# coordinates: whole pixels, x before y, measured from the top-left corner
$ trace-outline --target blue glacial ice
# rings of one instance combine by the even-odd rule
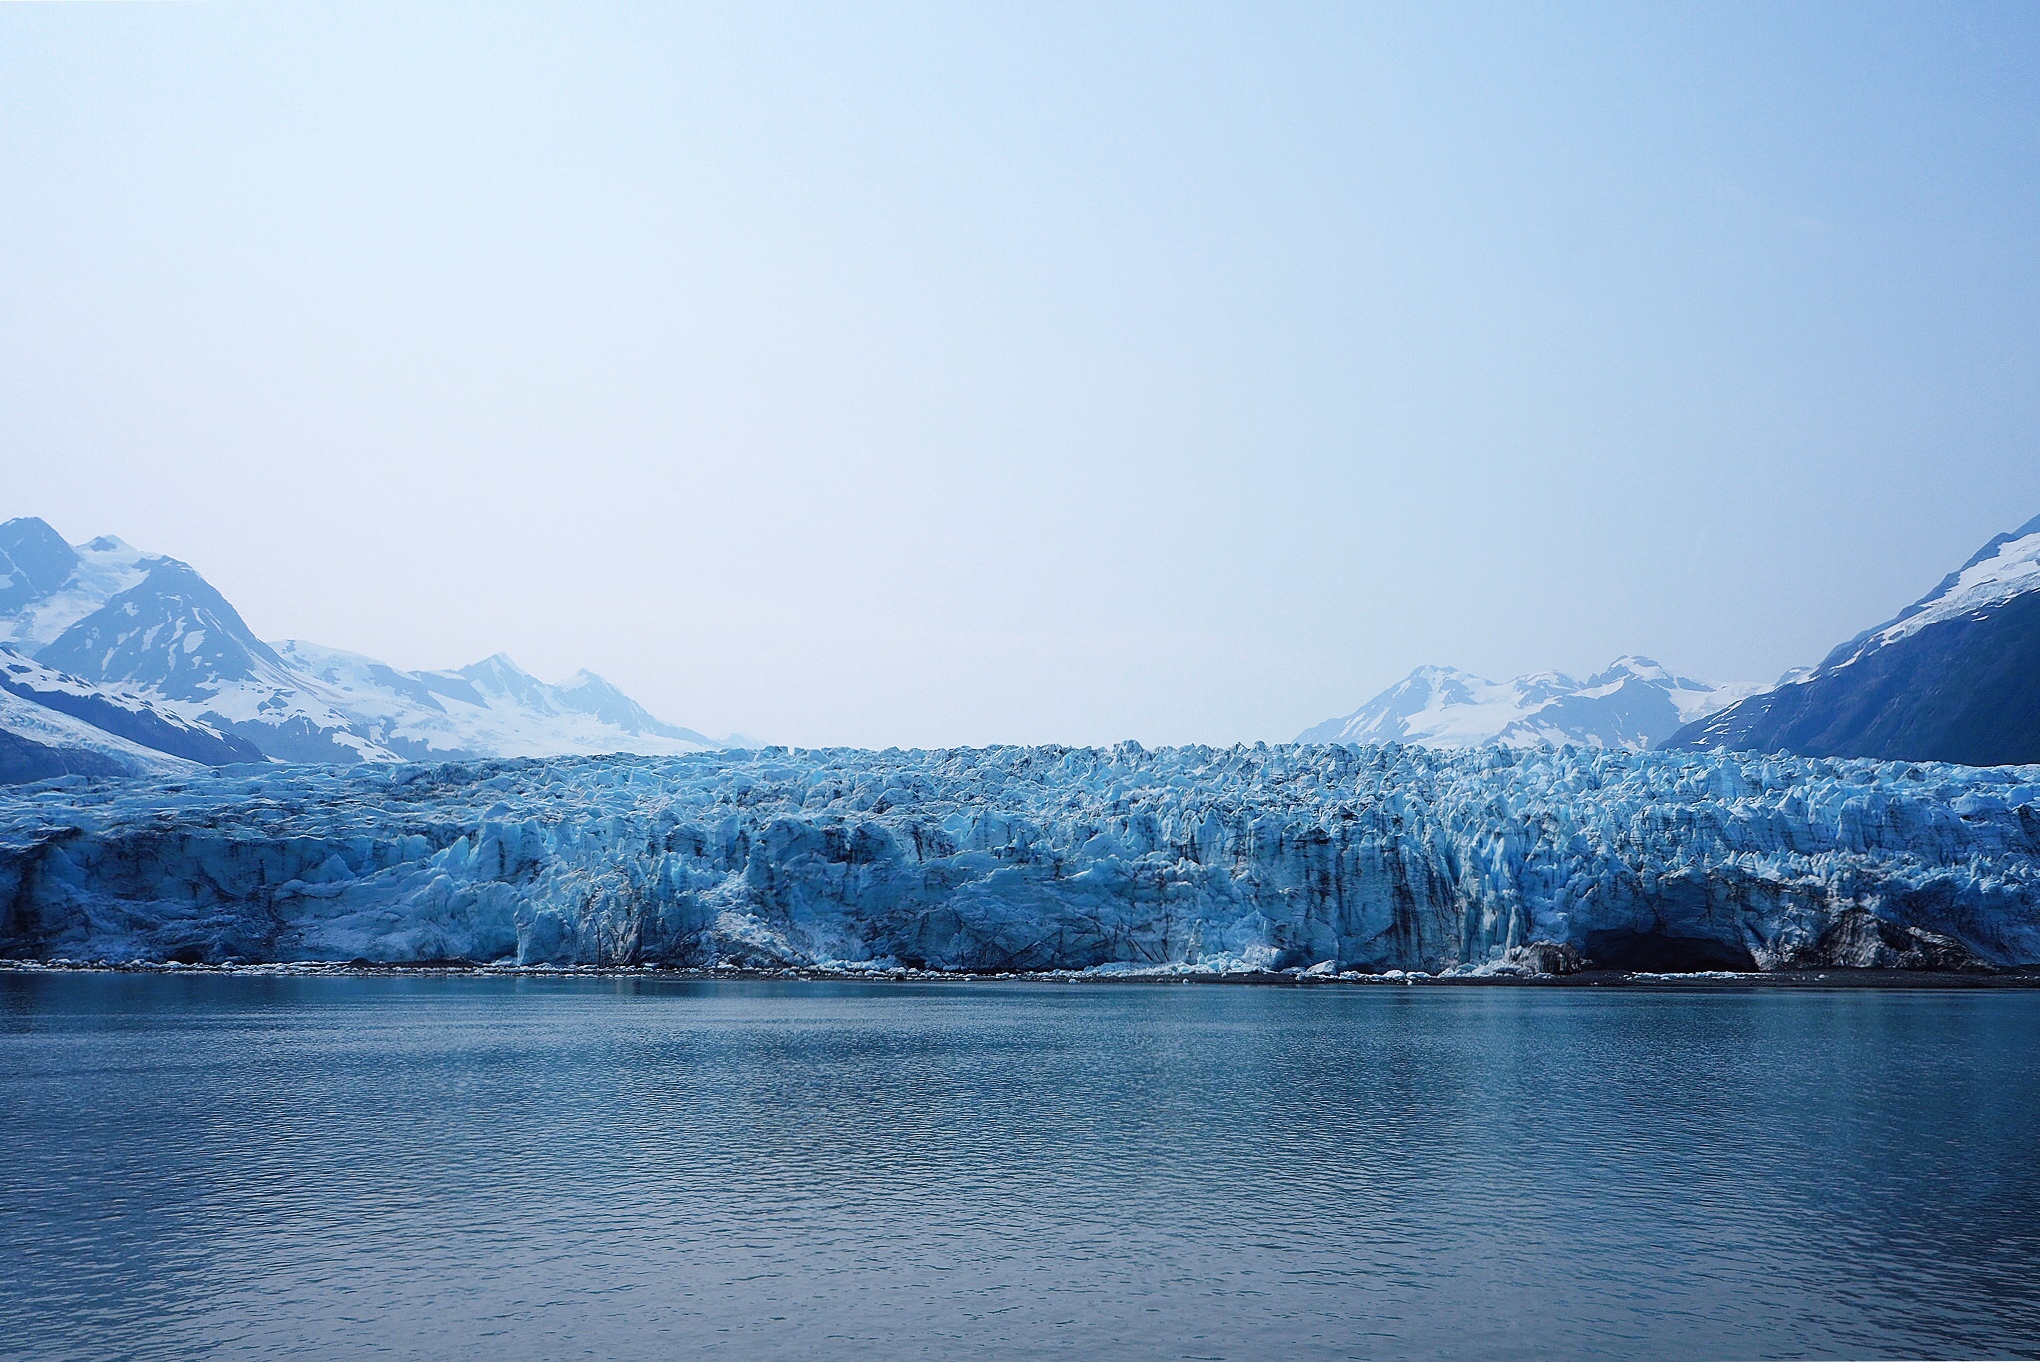
[[[1129,743],[1107,749],[1015,747],[927,752],[769,749],[657,757],[582,757],[379,766],[236,768],[130,781],[72,778],[0,792],[0,957],[89,961],[470,961],[566,965],[900,966],[965,970],[1362,971],[1564,967],[1582,956],[1614,968],[1956,967],[2040,963],[2040,767],[1982,768],[1710,753],[1301,746],[1148,749]]]

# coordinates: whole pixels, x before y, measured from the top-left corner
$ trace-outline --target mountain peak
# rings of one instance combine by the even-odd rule
[[[176,559],[153,559],[140,583],[118,593],[36,653],[38,661],[97,683],[132,686],[173,698],[196,700],[215,693],[222,682],[248,680],[261,670],[282,667],[275,653],[254,635],[231,604],[194,569]]]
[[[1994,536],[1958,570],[1948,575],[1936,588],[1886,623],[1853,640],[1822,663],[1820,670],[1846,665],[1869,649],[1885,646],[1935,623],[1999,606],[2015,597],[2040,588],[2040,516],[2015,530]]]
[[[473,676],[485,674],[503,675],[532,680],[537,679],[516,664],[513,658],[506,651],[500,651],[458,670],[463,674]]]
[[[1564,672],[1548,671],[1524,675],[1499,684],[1453,667],[1422,666],[1351,714],[1315,726],[1297,737],[1299,742],[1374,743],[1405,742],[1442,748],[1482,745],[1534,746],[1573,743],[1591,746],[1642,748],[1669,737],[1691,718],[1725,706],[1755,688],[1746,686],[1712,687],[1675,676],[1652,659],[1626,654],[1583,683]]]
[[[298,763],[615,753],[676,754],[717,748],[712,739],[657,719],[604,679],[584,669],[558,687],[546,686],[502,651],[457,671],[402,672],[372,658],[295,640],[272,646],[256,637],[231,604],[188,563],[139,551],[110,534],[73,547],[41,520],[24,518],[0,524],[0,649],[17,661],[0,680],[19,692],[7,703],[58,711],[124,739],[136,732],[159,750],[207,762],[268,757]]]
[[[1625,654],[1614,659],[1603,672],[1622,671],[1637,675],[1652,676],[1669,675],[1668,671],[1654,659],[1638,654]]]
[[[719,745],[697,732],[669,724],[657,718],[613,684],[591,671],[582,669],[553,689],[554,697],[565,708],[590,715],[633,736],[652,735],[714,747]]]
[[[23,517],[0,523],[0,610],[19,610],[58,591],[75,572],[80,556],[48,523],[36,517]]]
[[[1680,748],[1788,751],[1804,755],[1995,765],[2040,762],[2040,615],[2040,517],[1994,537],[1930,592],[1891,619],[1838,646],[1812,671],[1789,672],[1773,686],[1684,729],[1669,744]]]

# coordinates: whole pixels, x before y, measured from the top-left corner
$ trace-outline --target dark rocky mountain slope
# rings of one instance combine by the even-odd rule
[[[1983,766],[2040,762],[2040,517],[1995,538],[1929,594],[1891,620],[1840,646],[1810,673],[1686,726],[1664,744],[1667,748],[1787,751],[1803,755],[1944,761]]]

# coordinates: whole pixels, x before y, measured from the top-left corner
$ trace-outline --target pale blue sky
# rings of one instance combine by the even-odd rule
[[[500,648],[548,679],[588,665],[678,723],[805,743],[1285,739],[1424,663],[1584,672],[1632,650],[1709,679],[1768,678],[1896,610],[1991,535],[2040,511],[2040,9],[2026,7],[1120,7],[1017,8],[0,6],[0,515],[42,514],[73,540],[110,532],[196,563],[266,636],[301,636],[409,666],[456,665]]]

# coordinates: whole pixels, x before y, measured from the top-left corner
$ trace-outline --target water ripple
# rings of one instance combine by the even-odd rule
[[[24,1358],[715,1357],[1628,1357],[2013,1356],[2040,1351],[2040,995],[2022,992],[1734,994],[341,978],[145,978],[0,976],[0,1262],[0,1335]]]

